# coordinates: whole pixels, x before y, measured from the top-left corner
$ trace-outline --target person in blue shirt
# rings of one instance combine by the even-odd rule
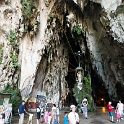
[[[65,112],[64,117],[64,124],[69,124],[68,118],[68,114],[69,113]]]
[[[19,107],[18,109],[19,117],[20,117],[19,120],[19,124],[23,124],[24,120],[24,113],[25,111],[28,115],[28,113],[25,109],[25,101],[22,101],[22,103]]]

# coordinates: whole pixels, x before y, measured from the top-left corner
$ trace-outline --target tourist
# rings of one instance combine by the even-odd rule
[[[56,111],[56,117],[58,121],[59,124],[60,116],[60,111],[59,106],[57,106]]]
[[[66,111],[64,114],[64,121],[63,119],[64,124],[69,124],[68,119],[68,113]]]
[[[47,124],[48,122],[48,113],[47,109],[45,109],[44,116],[44,123]]]
[[[116,114],[117,122],[120,122],[120,116],[121,118],[119,111],[117,107],[115,112]]]
[[[28,113],[25,109],[25,101],[22,101],[22,103],[19,107],[18,109],[19,117],[19,124],[23,124],[24,120],[24,113],[25,111],[28,115]]]
[[[121,103],[120,99],[118,103],[117,102],[116,110],[118,107],[119,114],[120,112],[120,117],[122,117],[124,109],[124,107],[123,103]]]
[[[4,122],[3,115],[0,115],[0,124],[4,124]]]
[[[113,119],[114,113],[113,107],[114,108],[111,104],[113,103],[109,102],[107,106],[110,118],[110,120],[113,124],[114,123]]]
[[[49,110],[48,112],[48,124],[51,124],[52,116],[52,114]]]
[[[88,111],[87,106],[88,106],[88,102],[86,98],[84,98],[82,102],[83,108],[82,106],[83,113],[86,119],[88,118],[88,113],[87,115]]]
[[[41,107],[41,123],[43,123],[44,119],[44,109],[45,108]]]
[[[57,109],[55,104],[53,104],[52,111],[52,124],[53,124],[57,122],[56,113],[56,109]]]
[[[40,112],[40,108],[38,104],[36,104],[36,108],[37,118],[37,124],[40,124],[40,115],[41,117]]]
[[[33,114],[29,113],[29,119],[27,124],[32,124]]]
[[[76,106],[75,105],[71,105],[70,107],[72,111],[68,114],[69,124],[79,124],[79,117],[78,113],[74,112],[76,111]]]

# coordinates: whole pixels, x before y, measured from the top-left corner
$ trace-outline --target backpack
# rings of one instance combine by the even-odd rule
[[[36,109],[36,112],[40,112],[40,108],[38,106]]]

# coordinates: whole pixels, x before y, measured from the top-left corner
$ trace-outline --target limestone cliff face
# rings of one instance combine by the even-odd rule
[[[112,1],[104,0],[41,0],[43,1],[37,0],[38,1],[28,0],[15,1],[9,0],[2,0],[0,3],[0,12],[1,16],[0,31],[0,73],[1,89],[9,82],[16,86],[20,88],[23,97],[28,98],[32,96],[34,97],[38,94],[41,94],[47,96],[47,99],[57,103],[60,100],[61,96],[66,96],[73,86],[75,82],[75,69],[78,65],[78,60],[74,53],[80,50],[83,55],[81,59],[81,65],[84,70],[84,75],[89,75],[91,78],[91,83],[93,82],[92,73],[93,71],[95,73],[99,80],[106,88],[110,98],[122,98],[123,93],[118,92],[123,90],[124,80],[124,54],[124,26],[123,22],[124,16],[124,9],[123,0],[114,0]],[[31,1],[33,6],[32,5],[30,10],[30,4],[26,3]]]

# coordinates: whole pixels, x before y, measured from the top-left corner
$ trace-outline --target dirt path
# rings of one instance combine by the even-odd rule
[[[109,117],[108,113],[105,108],[97,108],[97,111],[92,113],[90,111],[88,114],[88,119],[85,119],[83,115],[83,113],[79,113],[80,119],[80,124],[111,124],[113,123],[109,121]],[[61,124],[63,124],[63,119],[64,113],[65,111],[69,112],[69,108],[65,108],[61,110],[60,123]],[[19,116],[13,116],[12,119],[12,124],[18,124]],[[121,122],[116,122],[116,118],[114,116],[114,121],[119,124],[124,124],[124,120],[119,121]],[[33,122],[33,124],[36,124],[36,113],[34,113]],[[27,124],[28,120],[28,116],[26,114],[25,117],[24,124]],[[41,124],[43,124],[42,122]]]

